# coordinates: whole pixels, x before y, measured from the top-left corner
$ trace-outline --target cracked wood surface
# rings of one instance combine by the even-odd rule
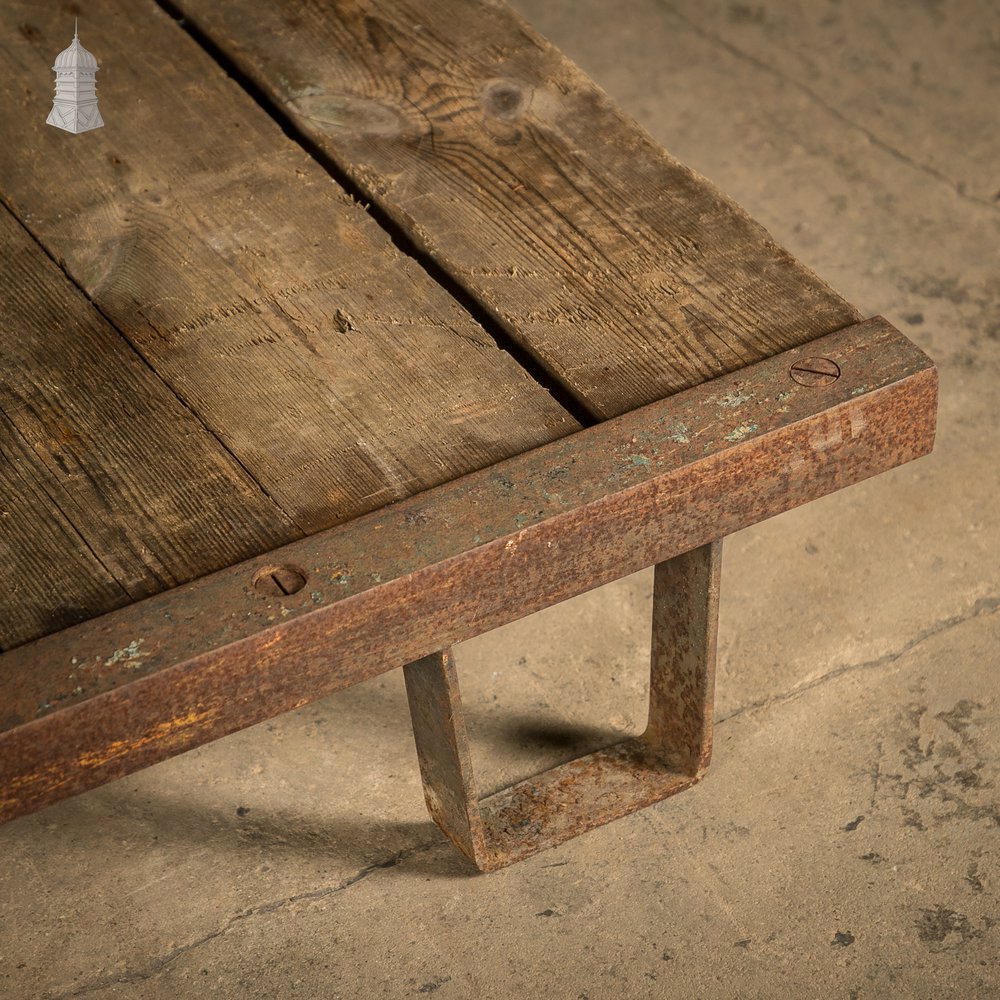
[[[281,0],[263,6],[246,0],[175,0],[177,6],[246,77],[427,255],[482,304],[503,330],[600,419],[616,415],[854,323],[858,312],[782,249],[733,202],[661,149],[581,72],[501,2],[395,0]]]
[[[19,0],[0,11],[0,80],[11,97],[0,109],[0,198],[40,245],[4,221],[2,445],[6,459],[2,546],[15,581],[40,560],[35,579],[8,587],[0,601],[0,649],[196,577],[575,431],[579,425],[414,262],[395,249],[385,234],[152,0],[131,4],[102,0],[89,5],[84,36],[106,68],[97,77],[107,127],[76,137],[44,124],[53,57],[70,41],[64,13]]]
[[[3,375],[0,381],[0,556],[7,585],[0,601],[0,650],[180,583],[201,563],[230,564],[277,545],[292,531],[289,522],[200,422],[191,415],[4,208],[0,207],[0,287]]]

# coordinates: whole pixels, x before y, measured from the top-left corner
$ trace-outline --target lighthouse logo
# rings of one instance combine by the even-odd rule
[[[73,40],[69,47],[57,55],[53,69],[55,76],[55,96],[53,105],[47,119],[48,124],[76,134],[102,127],[104,123],[98,108],[95,77],[99,67],[95,56],[80,44],[76,27]]]

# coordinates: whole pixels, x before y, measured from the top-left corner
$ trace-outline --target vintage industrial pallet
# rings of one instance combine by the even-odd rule
[[[0,574],[0,819],[11,819],[391,669],[403,667],[428,807],[439,825],[480,869],[494,869],[692,785],[709,764],[721,539],[731,532],[925,454],[933,447],[937,384],[933,363],[884,319],[866,319],[784,251],[732,202],[657,146],[579,71],[502,3],[297,0],[91,0],[80,36],[97,55],[104,128],[75,137],[44,125],[52,57],[68,40],[62,13],[19,0],[0,9],[0,78],[13,98],[0,105],[7,142],[0,146]],[[655,565],[650,712],[647,732],[479,800],[450,645],[650,565]]]

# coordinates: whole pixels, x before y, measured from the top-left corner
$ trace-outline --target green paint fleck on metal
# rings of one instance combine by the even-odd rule
[[[517,528],[519,529],[523,528],[529,519],[529,514],[522,512],[516,515],[514,519]]]
[[[352,576],[350,572],[344,567],[340,567],[330,574],[329,578],[331,582],[342,586],[346,586],[350,583]]]
[[[861,394],[869,390],[867,385],[861,385],[852,390],[850,394],[853,397]]]
[[[724,437],[728,442],[737,442],[742,440],[748,435],[753,433],[758,429],[758,425],[754,424],[742,424]]]
[[[105,667],[110,667],[116,664],[124,662],[125,666],[129,668],[134,668],[139,666],[138,661],[143,657],[150,654],[138,650],[144,640],[140,638],[132,641],[126,646],[117,650],[103,662]]]
[[[644,455],[631,455],[629,457],[631,465],[636,467],[649,466],[651,461]]]
[[[690,440],[690,431],[686,424],[680,420],[674,419],[667,428],[667,436],[669,440],[679,444],[687,444]]]
[[[312,591],[310,595],[313,605],[318,605],[322,602],[323,596],[321,592],[317,591]]]
[[[751,399],[751,396],[742,393],[738,392],[728,394],[717,404],[721,407],[733,409],[737,408]]]
[[[791,398],[792,394],[790,391],[784,391],[780,393],[776,397],[778,402],[784,402],[788,399]]]

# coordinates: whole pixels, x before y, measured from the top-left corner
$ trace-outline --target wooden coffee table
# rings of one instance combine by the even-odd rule
[[[46,125],[53,56],[70,41],[63,13],[16,0],[0,11],[0,118],[7,140],[0,148],[0,365],[0,819],[11,819],[387,671],[403,666],[428,806],[438,824],[481,870],[497,868],[692,785],[709,764],[721,539],[733,531],[928,453],[934,441],[937,381],[933,363],[884,319],[865,319],[708,182],[666,154],[575,67],[502,3],[298,0],[91,0],[80,37],[102,62],[96,84],[106,127],[74,137]],[[479,800],[450,645],[650,565],[656,565],[648,730]]]

